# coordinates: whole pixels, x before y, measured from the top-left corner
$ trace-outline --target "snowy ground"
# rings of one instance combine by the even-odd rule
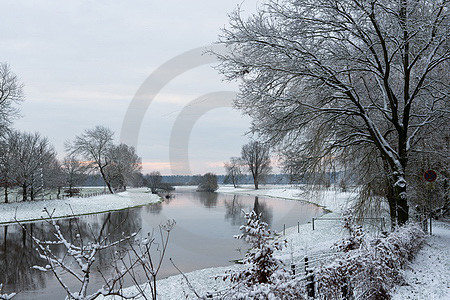
[[[330,258],[330,246],[341,238],[345,234],[342,230],[339,221],[329,220],[317,221],[313,232],[311,223],[304,224],[299,227],[295,226],[286,230],[286,236],[280,236],[288,241],[288,246],[284,251],[277,253],[277,257],[282,259],[287,264],[291,264],[291,256],[299,269],[304,269],[303,260],[306,253],[311,259],[322,259]],[[311,194],[305,193],[293,186],[281,186],[263,186],[259,190],[255,190],[248,186],[241,187],[236,189],[231,186],[222,186],[216,191],[220,193],[240,194],[260,196],[265,196],[313,202],[333,212],[324,215],[328,218],[340,216],[340,212],[347,207],[347,200],[351,199],[352,194],[331,190]],[[223,290],[227,286],[220,278],[220,275],[224,274],[226,270],[242,268],[242,265],[234,265],[229,267],[212,268],[199,270],[185,274],[199,295],[205,295],[207,292]],[[191,292],[182,276],[178,275],[163,279],[158,281],[157,289],[159,295],[159,299],[167,300],[188,299],[196,299],[195,295]],[[216,275],[219,279],[215,280]]]
[[[400,287],[393,292],[394,299],[415,299],[419,300],[432,299],[449,299],[450,265],[449,249],[450,243],[450,226],[443,223],[435,223],[434,235],[427,240],[427,244],[405,272],[405,276],[407,285]],[[277,253],[278,257],[284,260],[288,265],[291,261],[291,256],[298,267],[303,268],[302,261],[306,253],[312,262],[331,258],[330,246],[345,235],[339,221],[319,219],[315,224],[315,231],[309,223],[287,229],[284,237],[288,242],[288,246],[284,251]],[[331,210],[331,213],[324,215],[323,218],[340,217],[341,212],[345,210],[352,198],[352,194],[332,190],[311,194],[302,193],[298,188],[289,186],[266,186],[257,191],[248,186],[235,189],[229,186],[221,186],[217,192],[223,193],[257,195],[299,200],[312,202]],[[200,295],[204,295],[209,291],[217,291],[226,288],[226,284],[221,280],[213,279],[230,269],[243,268],[239,264],[234,266],[199,270],[186,274],[191,284]],[[190,290],[181,275],[177,275],[158,281],[158,289],[159,299],[197,299]]]
[[[398,287],[393,292],[393,300],[413,299],[420,300],[450,299],[450,224],[439,222],[433,222],[433,235],[427,239],[426,244],[416,257],[404,272],[406,281],[406,285]]]
[[[146,189],[132,189],[129,191],[123,192],[113,195],[103,195],[87,198],[69,198],[62,200],[50,200],[23,202],[6,203],[0,204],[0,224],[4,223],[15,222],[15,218],[20,221],[28,221],[39,220],[43,217],[47,217],[47,214],[42,210],[46,207],[49,212],[54,212],[53,217],[67,217],[75,215],[91,214],[116,210],[145,205],[158,202],[161,200],[158,196],[146,192]]]

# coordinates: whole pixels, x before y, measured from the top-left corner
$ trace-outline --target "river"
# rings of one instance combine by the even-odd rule
[[[262,219],[275,231],[281,232],[284,226],[289,227],[303,224],[325,213],[320,207],[304,202],[275,198],[213,193],[198,193],[191,189],[178,188],[173,195],[174,197],[161,203],[118,211],[58,220],[61,230],[70,239],[75,238],[74,232],[80,232],[82,236],[96,238],[101,235],[111,234],[111,240],[120,238],[123,233],[128,234],[138,232],[142,237],[170,219],[174,219],[177,223],[171,233],[165,260],[158,274],[159,279],[179,273],[167,259],[171,258],[184,273],[204,268],[231,265],[232,261],[243,257],[247,246],[240,240],[236,240],[233,236],[239,233],[239,228],[244,222],[242,210],[248,211],[253,209],[262,215]],[[66,294],[51,272],[43,272],[30,268],[35,265],[44,265],[31,242],[30,232],[39,238],[50,237],[52,228],[47,222],[33,222],[25,225],[27,233],[17,225],[0,226],[0,282],[5,285],[3,292],[19,292],[15,299],[63,299]],[[109,249],[98,256],[95,267],[96,271],[91,275],[91,289],[99,289],[103,283],[100,273],[107,274],[111,270],[109,262],[116,249]],[[70,287],[77,287],[77,282],[67,273],[61,276]],[[59,255],[63,254],[62,248],[58,250]],[[128,280],[124,285],[132,285]]]

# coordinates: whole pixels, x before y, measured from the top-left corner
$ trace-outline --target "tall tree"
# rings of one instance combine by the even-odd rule
[[[392,193],[388,199],[391,209],[391,217],[401,224],[407,221],[409,217],[406,176],[409,154],[415,149],[423,131],[435,121],[448,115],[449,76],[448,67],[449,52],[448,47],[448,0],[351,0],[327,0],[321,1],[299,0],[271,1],[260,8],[258,13],[243,21],[238,11],[231,15],[231,27],[225,31],[219,41],[230,50],[225,54],[217,54],[222,63],[219,68],[230,80],[241,79],[241,92],[235,105],[253,118],[252,128],[268,141],[280,145],[290,153],[295,162],[292,166],[302,171],[315,172],[317,166],[328,160],[342,158],[363,148],[379,157],[385,167]]]
[[[256,141],[252,141],[242,147],[241,156],[243,164],[247,167],[253,178],[255,189],[259,189],[259,183],[269,174],[271,170],[270,161],[270,154],[269,147],[261,142]]]
[[[16,104],[23,101],[23,86],[16,75],[9,68],[8,64],[4,63],[0,63],[0,138],[4,137],[4,135],[7,131],[13,119],[19,115],[19,112],[15,105]]]
[[[113,138],[114,132],[108,128],[101,126],[97,126],[93,129],[85,130],[81,135],[76,136],[74,142],[66,144],[66,150],[72,155],[80,155],[91,169],[100,173],[107,186],[110,193],[114,193],[110,180],[110,177],[107,176],[106,169],[109,163],[108,158],[109,151],[113,145]]]

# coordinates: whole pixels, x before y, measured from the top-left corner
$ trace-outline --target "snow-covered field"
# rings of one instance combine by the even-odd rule
[[[44,208],[53,213],[53,217],[69,217],[75,215],[91,214],[123,209],[155,203],[161,201],[159,196],[146,192],[146,189],[134,189],[113,195],[103,195],[87,198],[69,198],[62,200],[50,200],[23,202],[17,202],[4,204],[0,204],[0,223],[15,222],[15,218],[19,221],[29,221],[38,220],[48,215],[44,212]]]

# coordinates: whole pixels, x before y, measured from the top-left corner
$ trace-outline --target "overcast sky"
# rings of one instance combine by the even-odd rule
[[[133,100],[147,103],[148,109],[138,109],[128,115],[131,120],[143,117],[136,143],[137,150],[144,162],[144,172],[158,170],[165,174],[177,174],[189,172],[198,173],[212,172],[224,173],[223,164],[231,156],[239,156],[241,146],[248,141],[249,119],[238,112],[226,107],[229,100],[223,99],[237,91],[237,84],[222,82],[221,76],[208,64],[202,64],[205,58],[199,58],[198,67],[188,68],[180,75],[175,74],[175,70],[164,68],[165,63],[177,58],[186,59],[186,52],[215,42],[220,31],[228,22],[227,15],[241,3],[247,13],[255,12],[258,0],[161,1],[132,1],[42,1],[8,0],[2,2],[0,61],[7,62],[24,83],[26,99],[21,108],[23,117],[15,122],[16,129],[28,131],[38,131],[51,140],[62,158],[64,151],[64,142],[85,130],[100,125],[108,126],[116,132],[116,141],[128,139],[121,135],[124,118],[136,93],[146,80],[157,71],[165,76],[166,83],[155,95]],[[187,168],[178,164],[187,152],[190,164]],[[158,83],[154,75],[152,82],[147,81],[143,89]],[[188,153],[183,141],[187,135]]]

